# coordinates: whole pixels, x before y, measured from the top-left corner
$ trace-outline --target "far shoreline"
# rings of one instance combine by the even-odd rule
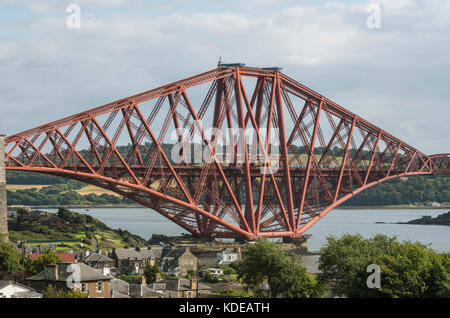
[[[22,206],[14,205],[6,207],[10,211],[16,210],[20,208],[41,209],[56,209],[60,208],[73,209],[126,209],[130,208],[152,209],[145,206],[138,204],[116,204],[114,205],[46,205],[26,206]],[[450,209],[450,206],[340,206],[333,209],[336,210],[413,210],[422,209],[439,210],[443,210]]]

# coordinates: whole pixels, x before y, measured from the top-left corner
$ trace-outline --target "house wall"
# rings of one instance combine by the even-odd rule
[[[98,282],[90,282],[86,283],[86,285],[88,293],[88,297],[91,298],[110,298],[111,296],[111,290],[110,281],[103,281],[103,289],[101,292],[97,291],[97,286]],[[74,289],[80,291],[81,291],[81,287],[77,288]]]
[[[103,292],[97,292],[97,280],[92,282],[86,282],[87,293],[89,298],[111,298],[111,290],[110,281],[103,281]],[[62,282],[40,281],[28,281],[29,286],[40,291],[44,291],[51,285],[57,289],[69,290],[66,282]],[[81,291],[81,283],[74,288],[75,291]]]
[[[186,275],[190,270],[196,271],[197,269],[197,259],[193,254],[188,251],[185,252],[185,253],[180,256],[177,260],[177,265],[179,273],[179,275]]]

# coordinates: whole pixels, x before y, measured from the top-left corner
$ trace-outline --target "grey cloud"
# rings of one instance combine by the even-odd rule
[[[406,1],[383,2],[382,29],[368,29],[365,24],[367,14],[364,3],[349,4],[335,3],[299,5],[297,1],[284,1],[277,8],[271,0],[254,12],[254,0],[235,5],[228,1],[224,12],[210,12],[207,7],[190,12],[180,10],[177,1],[164,2],[164,11],[173,6],[173,13],[161,12],[162,7],[139,1],[139,13],[129,8],[124,1],[115,1],[122,11],[101,14],[82,5],[82,29],[70,30],[65,27],[66,12],[64,6],[51,1],[45,3],[56,5],[49,14],[34,12],[25,26],[21,23],[8,22],[8,29],[23,31],[14,37],[0,37],[0,125],[2,132],[10,134],[123,97],[214,68],[220,55],[227,61],[238,61],[257,66],[282,65],[285,73],[427,153],[450,152],[447,121],[450,116],[449,97],[450,45],[448,38],[450,23],[445,17],[450,12],[449,1]],[[105,1],[95,1],[98,7],[105,5]],[[22,8],[26,9],[26,2],[22,0]]]

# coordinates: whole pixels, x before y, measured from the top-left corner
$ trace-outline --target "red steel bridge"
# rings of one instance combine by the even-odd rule
[[[254,239],[260,237],[283,237],[298,238],[331,210],[365,189],[391,179],[405,176],[446,174],[450,172],[450,154],[427,155],[280,72],[279,68],[254,68],[239,64],[224,64],[213,70],[126,98],[7,137],[5,158],[6,169],[39,172],[77,180],[110,190],[156,211],[196,236],[208,238],[218,237]],[[245,135],[239,136],[246,146],[254,141],[261,145],[258,160],[254,160],[254,152],[245,146],[240,154],[236,155],[237,146],[232,145],[234,159],[226,163],[219,161],[216,156],[221,148],[216,138],[205,133],[208,128],[215,128],[226,135],[230,128],[252,128],[255,133],[252,140]],[[212,155],[210,162],[192,163],[187,160],[175,164],[166,148],[169,143],[183,142],[187,145],[198,143]],[[268,156],[278,152],[279,168],[273,169]],[[178,155],[187,157],[187,150],[181,150]],[[275,145],[269,145],[269,138],[279,142]],[[262,129],[268,131],[263,137]]]

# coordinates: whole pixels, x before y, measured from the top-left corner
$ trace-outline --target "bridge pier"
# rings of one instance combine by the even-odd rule
[[[4,157],[5,151],[5,145],[4,143],[5,135],[0,135],[0,240],[9,241],[8,229],[7,218],[7,204],[6,183],[6,174]]]
[[[302,247],[307,249],[307,241],[311,236],[311,234],[303,234],[302,236],[297,238],[285,237],[282,238],[283,243],[290,243],[298,247]]]

